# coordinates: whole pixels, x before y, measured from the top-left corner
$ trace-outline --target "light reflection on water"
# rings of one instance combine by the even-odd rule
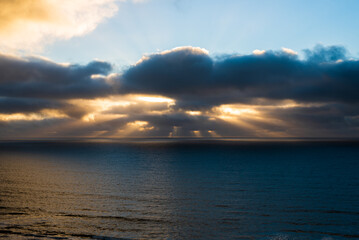
[[[273,143],[204,141],[200,142],[134,142],[130,143],[100,142],[0,142],[0,237],[17,239],[40,238],[71,239],[278,239],[359,239],[359,144],[354,142],[308,142]]]

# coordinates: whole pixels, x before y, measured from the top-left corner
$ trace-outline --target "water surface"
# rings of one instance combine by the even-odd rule
[[[231,141],[136,141],[132,142],[98,141],[17,141],[13,142],[0,142],[0,237],[7,239],[284,239],[322,240],[337,239],[359,239],[359,142],[317,141],[313,142],[299,141],[281,142]]]

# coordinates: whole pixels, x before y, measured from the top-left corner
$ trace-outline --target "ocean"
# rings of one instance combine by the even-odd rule
[[[319,240],[359,239],[359,142],[355,141],[297,140],[284,141],[228,140],[182,140],[151,139],[126,141],[109,140],[37,141],[0,141],[0,238],[7,239],[210,239]]]

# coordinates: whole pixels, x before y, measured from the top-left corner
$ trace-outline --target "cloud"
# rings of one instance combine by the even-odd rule
[[[133,67],[127,70],[119,79],[120,84],[119,91],[123,93],[129,93],[133,92],[140,93],[156,93],[165,95],[170,94],[176,95],[178,93],[182,93],[196,89],[207,84],[205,83],[210,79],[213,61],[209,56],[207,51],[198,48],[186,47],[177,48],[172,51],[164,51],[166,52],[151,55],[144,58]]]
[[[0,114],[21,113],[37,112],[42,110],[45,109],[55,109],[63,107],[64,105],[58,102],[49,100],[37,99],[17,98],[13,98],[1,97],[0,100]]]
[[[116,4],[116,0],[78,0],[74,1],[52,0],[14,0],[10,1],[4,0],[0,0],[0,50],[4,51],[19,50],[33,51],[39,49],[44,43],[48,43],[58,39],[67,39],[85,34],[95,29],[97,25],[105,19],[111,17],[119,9]]]
[[[8,55],[0,55],[0,96],[7,97],[55,99],[82,98],[90,98],[110,95],[113,90],[111,86],[102,75],[107,75],[113,69],[109,63],[98,61],[91,62],[86,65],[78,65],[60,64],[41,58],[32,57],[24,58],[19,58]]]
[[[312,102],[338,102],[357,103],[359,99],[357,92],[359,88],[359,61],[346,59],[345,55],[346,51],[341,47],[334,46],[326,47],[318,45],[312,51],[306,50],[307,59],[301,60],[290,51],[267,51],[260,54],[228,56],[217,61],[212,59],[206,52],[193,52],[192,48],[184,48],[180,50],[170,51],[160,54],[151,55],[126,71],[123,75],[119,76],[120,92],[131,93],[147,93],[164,95],[175,99],[184,106],[210,106],[234,102],[248,102],[260,98],[278,100],[292,99],[297,101]],[[344,61],[337,62],[338,58]]]
[[[282,51],[288,54],[294,55],[298,55],[298,53],[293,50],[288,48],[282,47]]]
[[[278,51],[267,50],[261,54],[237,55],[225,55],[219,58],[213,57],[204,49],[191,47],[182,47],[145,56],[134,65],[120,73],[114,73],[109,62],[94,61],[84,65],[55,63],[47,59],[36,57],[18,57],[7,55],[0,55],[0,130],[3,138],[34,137],[121,137],[168,136],[172,137],[187,136],[193,137],[204,136],[279,137],[356,137],[359,133],[359,94],[359,61],[347,58],[347,50],[339,46],[317,46],[311,50],[305,50],[306,57],[302,59],[290,49],[282,49]]]
[[[346,60],[347,58],[347,50],[342,46],[328,46],[326,47],[322,45],[317,45],[313,50],[307,49],[303,50],[306,56],[308,62],[334,62],[340,60]]]

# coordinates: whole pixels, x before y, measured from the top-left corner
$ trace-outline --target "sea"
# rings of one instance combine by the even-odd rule
[[[328,240],[359,239],[359,142],[355,140],[320,140],[287,139],[283,140],[229,139],[204,140],[196,139],[143,139],[127,140],[105,139],[70,140],[0,141],[0,239],[195,239],[306,240]]]

